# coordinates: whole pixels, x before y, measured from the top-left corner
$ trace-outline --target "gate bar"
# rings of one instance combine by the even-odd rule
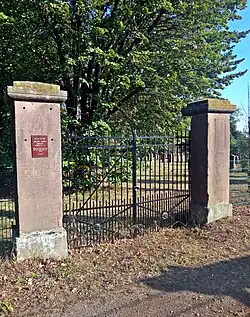
[[[137,188],[137,148],[137,142],[136,138],[137,138],[135,129],[132,132],[133,139],[132,140],[132,147],[133,145],[132,152],[132,167],[133,171],[132,172],[133,198],[133,203],[132,201],[133,209],[133,222],[134,226],[136,224],[137,214],[136,210],[137,208],[137,192],[136,194]]]

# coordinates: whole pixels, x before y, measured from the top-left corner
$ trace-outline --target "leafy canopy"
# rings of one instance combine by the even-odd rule
[[[32,80],[60,83],[61,87],[69,92],[69,99],[67,103],[67,115],[76,120],[83,126],[98,122],[108,122],[112,128],[123,127],[124,121],[136,128],[151,130],[153,125],[156,129],[166,129],[178,127],[180,111],[184,103],[198,98],[218,96],[218,91],[228,85],[236,78],[245,73],[236,71],[240,62],[233,52],[234,45],[249,33],[229,30],[228,23],[233,20],[240,19],[238,12],[246,7],[246,0],[129,0],[43,0],[2,0],[0,6],[0,29],[1,45],[0,82],[2,90],[13,80]]]

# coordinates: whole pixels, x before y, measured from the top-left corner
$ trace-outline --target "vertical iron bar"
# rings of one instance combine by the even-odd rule
[[[190,172],[189,171],[189,153],[190,149],[189,138],[189,132],[186,131],[185,134],[185,145],[186,143],[185,150],[185,192],[188,196],[189,197],[187,200],[186,207],[187,213],[186,211],[186,216],[185,221],[188,222],[190,205],[189,202],[190,198],[189,185]]]
[[[110,171],[108,177],[107,175],[108,179],[108,203],[110,207],[111,201],[111,188],[110,175]],[[110,143],[111,137],[109,134],[108,139],[108,168],[110,168],[111,164],[110,151],[111,153],[111,147]],[[106,212],[106,217],[108,217],[107,214]]]
[[[130,198],[129,191],[130,189],[129,190],[129,185],[131,177],[131,173],[130,175],[131,170],[129,168],[129,152],[130,150],[129,145],[129,141],[127,136],[126,134],[126,139],[125,143],[126,149],[126,193],[127,205],[129,205],[129,198]]]
[[[150,210],[148,214],[149,214],[149,216],[151,215],[152,205],[153,205],[152,200],[153,199],[152,196],[152,170],[151,172],[152,166],[152,161],[153,145],[151,143],[151,139],[148,139],[147,144],[148,142],[150,159],[149,170],[149,188],[150,198],[150,202],[149,206]]]
[[[117,195],[117,165],[119,164],[115,163],[114,168],[114,188],[115,186],[114,193],[114,197],[115,203],[116,205]],[[115,136],[114,139],[114,162],[117,162],[117,140]],[[116,214],[116,209],[115,212]]]
[[[81,184],[79,184],[81,172],[79,166],[81,163],[81,161],[79,165],[79,159],[81,156],[82,147],[81,140],[78,140],[76,144],[75,154],[76,156],[76,167],[77,171],[76,176],[76,183],[75,202],[75,208],[72,209],[74,210],[78,208],[79,200],[78,196],[79,186]]]
[[[139,140],[140,140],[139,147],[139,183],[140,189],[139,187],[140,192],[140,196],[139,203],[143,205],[144,207],[144,204],[142,202],[142,165],[143,159],[142,157],[143,153],[142,149],[143,145],[143,138],[140,137]],[[144,215],[145,213],[144,209],[140,208],[139,209],[139,217],[141,222],[141,215]]]
[[[93,225],[92,227],[93,221],[93,216],[92,212],[94,208],[94,200],[90,199],[89,202],[89,206],[88,210],[89,214],[89,224],[90,222],[89,229],[90,227],[88,234],[88,244],[89,246],[93,244]]]
[[[99,142],[99,137],[96,137],[95,141],[96,141],[94,145],[95,147],[95,163],[94,161],[95,169],[95,184],[94,189],[96,190],[95,195],[95,203],[97,207],[98,205],[99,196],[98,193],[99,189],[98,187],[99,181],[98,166],[99,162],[98,158],[98,154],[99,148],[98,150]],[[95,210],[94,213],[94,218],[98,217],[97,216],[97,210]],[[94,222],[96,222],[96,219],[94,219]]]
[[[164,204],[164,210],[161,210],[165,212],[166,210],[166,139],[164,136],[164,143],[163,160],[163,197],[164,201],[163,206]]]
[[[183,132],[181,129],[180,140],[180,190],[182,196],[183,194],[183,143],[184,145],[183,138]],[[181,212],[181,220],[183,223],[184,215],[184,204],[182,203],[180,208]]]
[[[114,170],[114,192],[114,202],[112,199],[112,204],[114,207],[112,217],[114,216],[113,215],[118,213],[119,208],[119,206],[117,210],[117,164],[118,166],[117,159],[117,150],[119,151],[119,147],[118,142],[116,137],[114,137],[114,159],[115,163]],[[116,218],[112,219],[112,235],[111,240],[115,239],[114,238],[114,226],[116,226],[117,220],[117,218]],[[119,166],[118,169],[119,171]],[[119,152],[118,153],[119,156]],[[118,198],[119,200],[119,197]]]
[[[102,160],[101,164],[102,168],[102,176],[101,176],[103,180],[101,188],[102,192],[102,206],[104,206],[105,196],[105,176],[104,178],[106,170],[105,163],[106,165],[105,158],[105,141],[103,133],[102,135],[102,144],[101,146]]]
[[[132,131],[132,135],[133,139],[132,140],[132,144],[133,148],[132,149],[132,177],[133,195],[133,204],[132,202],[133,208],[132,206],[133,212],[133,222],[134,226],[136,224],[137,216],[137,192],[136,194],[137,188],[137,172],[136,168],[137,158],[137,148],[136,131]]]
[[[119,154],[121,158],[120,162],[121,161],[120,169],[121,167],[120,173],[120,177],[121,191],[121,195],[120,197],[122,202],[123,198],[123,138],[121,135],[120,140],[120,152]]]
[[[85,220],[84,219],[83,212],[81,211],[80,215],[79,215],[81,219],[80,220],[79,225],[80,229],[79,230],[79,235],[77,231],[77,236],[80,235],[80,236],[76,238],[78,239],[80,244],[82,244],[83,236],[84,229],[82,223],[80,222]],[[82,208],[82,204],[83,205],[81,201],[79,204],[79,207],[77,208]]]
[[[172,151],[173,155],[172,160],[171,183],[172,184],[171,193],[170,202],[171,214],[174,214],[173,213],[173,205],[174,207],[173,197],[172,199],[174,192],[175,194],[175,186],[174,181],[175,169],[174,171],[175,165],[175,158],[176,154],[175,152],[176,148],[175,145],[176,141],[175,136],[173,136],[172,143]],[[172,215],[171,216],[171,220],[172,219]],[[172,223],[171,224],[172,226]]]
[[[113,240],[114,234],[114,223],[115,219],[112,219],[109,227],[109,230],[111,225],[111,231],[109,231],[109,242],[112,238]],[[115,201],[112,199],[111,215],[108,216],[111,217],[109,216],[113,217],[116,212],[116,208],[115,203],[116,205],[116,199]],[[114,209],[115,207],[115,211]],[[111,234],[111,238],[110,236]]]
[[[191,158],[192,160],[191,153],[192,144],[191,133],[191,129],[188,134],[188,149],[189,153],[188,158],[188,186],[189,202],[189,213],[188,218],[190,218],[190,214],[191,198],[191,176],[192,178],[191,171]]]
[[[110,210],[110,204],[108,204],[108,200],[106,198],[105,203],[105,208],[103,208],[103,217],[102,219],[104,219],[101,221],[105,221],[108,211],[109,208]],[[107,238],[105,234],[105,228],[106,226],[106,230],[108,227],[108,223],[105,223],[104,225],[105,227],[103,228],[102,233],[103,237],[102,238],[103,242],[106,242],[107,240]]]
[[[98,211],[98,223],[100,224],[102,221],[102,205],[103,207],[102,201],[104,200],[99,200]],[[103,229],[101,227],[100,230],[98,233],[98,243],[100,244],[102,242],[101,235]]]
[[[73,168],[72,166],[72,168],[70,167],[68,171],[68,202],[69,210],[72,210],[71,194],[72,190],[72,178],[73,176],[71,175],[75,175],[75,167]],[[71,147],[69,147],[70,158],[68,159],[72,160],[73,159],[72,154],[72,147],[74,150],[74,144],[72,139],[70,139],[71,141]],[[69,167],[69,160],[67,163]]]
[[[158,141],[158,175],[159,173],[158,178],[158,183],[159,181],[158,185],[159,189],[158,188],[159,194],[159,202],[158,207],[159,207],[157,211],[157,215],[159,215],[162,209],[161,192],[161,166],[162,150],[162,146],[163,142],[161,138],[159,138]]]
[[[84,185],[83,196],[83,205],[82,210],[81,212],[84,218],[86,217],[86,222],[90,222],[90,218],[89,214],[90,212],[88,208],[88,203],[86,206],[85,199],[88,201],[89,187],[86,182],[86,185]],[[89,152],[91,151],[90,146],[90,140],[89,131],[86,139],[83,140],[85,141],[84,148],[86,153],[85,155],[87,156],[91,154]],[[89,161],[88,172],[88,177],[89,185],[91,182],[91,166]],[[90,243],[89,242],[89,235],[87,235],[86,240],[86,244]],[[90,203],[89,206],[91,206]]]
[[[147,139],[144,139],[143,144],[145,155],[144,153],[145,158],[144,167],[144,178],[145,180],[143,185],[144,187],[144,193],[145,201],[144,206],[148,208],[150,207],[146,204],[146,202],[147,200],[151,200],[147,198],[148,187],[147,179],[148,165],[147,167],[148,157],[149,155],[148,150],[149,148],[147,143]],[[148,218],[149,217],[149,213],[148,210],[144,210]]]
[[[168,136],[168,147],[167,168],[168,171],[167,172],[168,177],[167,180],[167,208],[166,206],[168,213],[171,207],[170,204],[170,194],[171,190],[170,183],[170,170],[172,158],[171,151],[170,139]]]
[[[157,173],[157,146],[156,141],[157,139],[155,135],[153,139],[154,140],[153,144],[154,150],[154,194],[156,198],[157,190],[157,179],[156,181]],[[155,208],[155,203],[154,205],[154,210]],[[156,199],[155,197],[154,200]]]
[[[176,192],[175,197],[178,197],[175,199],[175,203],[177,214],[177,220],[180,220],[180,209],[178,204],[177,204],[179,197],[178,199],[179,193],[179,132],[177,132],[176,137],[176,153],[177,157],[176,168]]]

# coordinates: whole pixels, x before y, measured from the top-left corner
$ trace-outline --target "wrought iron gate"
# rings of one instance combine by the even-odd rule
[[[154,230],[160,227],[184,223],[188,222],[190,197],[189,188],[189,160],[190,154],[189,147],[190,141],[188,132],[173,136],[147,136],[137,135],[134,131],[132,136],[98,136],[94,135],[78,136],[69,136],[63,143],[63,169],[64,225],[67,230],[70,245],[78,247],[91,245],[126,237],[132,237],[148,230]]]

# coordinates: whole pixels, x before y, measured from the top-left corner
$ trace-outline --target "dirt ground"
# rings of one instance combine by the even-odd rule
[[[221,220],[205,228],[197,229],[184,228],[180,229],[166,229],[151,233],[144,236],[120,241],[114,244],[106,244],[72,253],[69,260],[62,262],[40,261],[28,261],[20,264],[14,263],[0,263],[0,315],[27,317],[33,316],[42,317],[48,316],[55,317],[115,317],[150,316],[154,317],[183,316],[189,317],[194,316],[250,316],[250,206],[240,206],[234,208],[234,215],[231,219]]]

